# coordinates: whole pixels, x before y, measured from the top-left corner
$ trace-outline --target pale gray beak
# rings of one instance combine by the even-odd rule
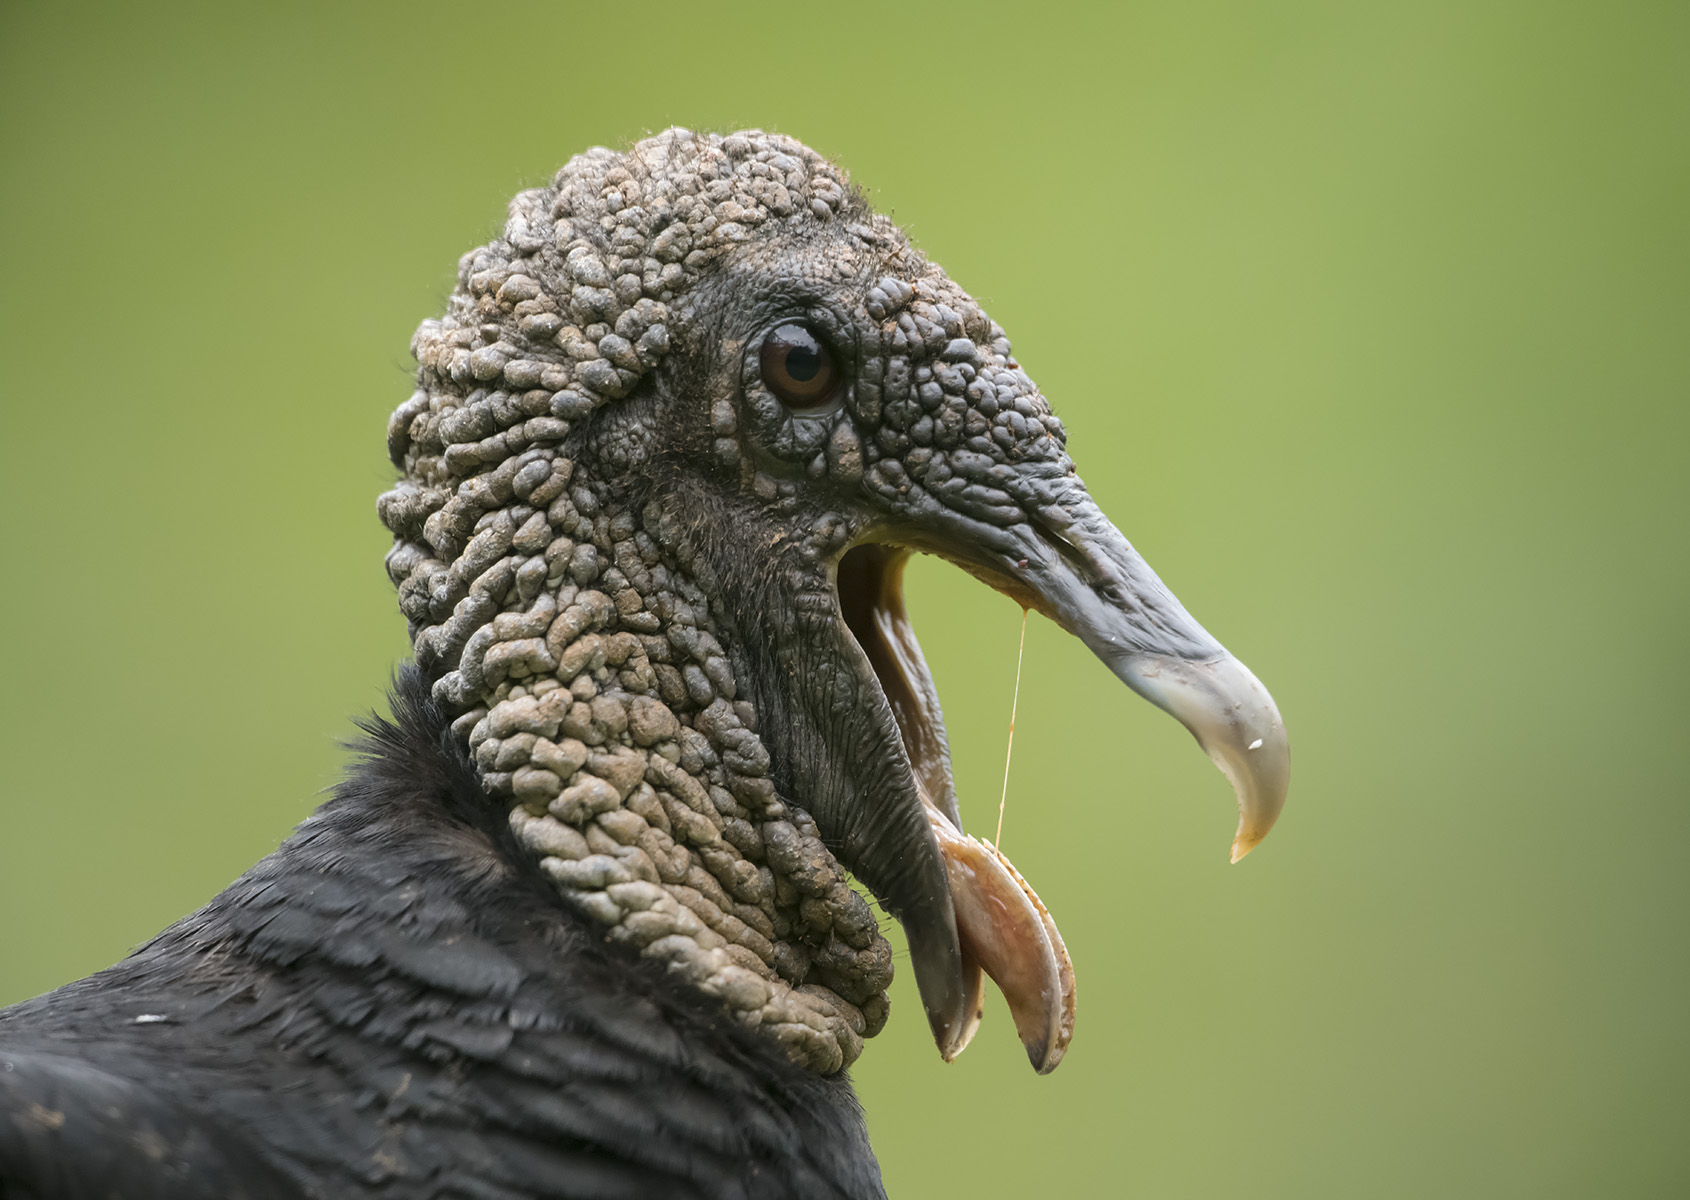
[[[1289,783],[1289,749],[1285,728],[1271,695],[1242,662],[1228,654],[1215,660],[1195,662],[1165,655],[1144,653],[1127,655],[1109,665],[1134,690],[1182,722],[1234,787],[1240,814],[1230,859],[1236,864],[1267,835],[1284,805]]]
[[[1043,612],[1084,644],[1132,689],[1180,721],[1234,786],[1240,817],[1230,856],[1235,864],[1265,837],[1282,810],[1289,786],[1289,749],[1286,729],[1271,695],[1250,671],[1197,623],[1084,491],[1076,488],[1066,503],[1040,509],[1038,527],[1023,525],[1013,531],[1019,554],[1007,572],[1015,584],[1002,589]]]
[[[1036,1069],[1049,1071],[1061,1058],[1073,1029],[1073,972],[1060,938],[1037,896],[996,848],[963,836],[950,776],[949,757],[929,676],[904,616],[899,581],[907,548],[940,554],[1028,608],[1038,610],[1085,644],[1120,680],[1183,723],[1233,785],[1240,815],[1230,855],[1235,864],[1267,835],[1284,806],[1290,778],[1287,732],[1272,698],[1252,673],[1196,622],[1092,500],[1076,476],[1068,475],[1039,500],[1024,500],[1027,519],[1004,525],[969,518],[918,492],[909,497],[912,521],[885,530],[885,545],[863,544],[840,572],[840,594],[846,620],[888,696],[927,817],[930,844],[906,853],[907,861],[925,861],[924,849],[948,875],[947,887],[931,888],[897,910],[910,939],[911,958],[936,1041],[947,1060],[962,1050],[978,1022],[979,967],[986,965],[1005,992]],[[971,952],[965,956],[958,934],[963,926]]]

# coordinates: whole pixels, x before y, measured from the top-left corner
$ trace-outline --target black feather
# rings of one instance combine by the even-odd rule
[[[844,1076],[819,1078],[790,1064],[767,1038],[743,1029],[653,965],[609,945],[567,908],[512,840],[413,667],[394,686],[394,721],[369,720],[350,779],[277,850],[213,900],[108,970],[0,1012],[0,1198],[221,1197],[883,1197],[859,1107]]]

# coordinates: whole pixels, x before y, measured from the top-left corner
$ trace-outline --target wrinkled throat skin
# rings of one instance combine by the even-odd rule
[[[396,415],[389,442],[405,476],[382,510],[397,542],[389,561],[419,652],[496,794],[571,900],[619,930],[678,896],[680,914],[630,937],[643,953],[687,955],[687,912],[700,912],[711,959],[688,976],[751,1020],[788,1030],[818,1004],[826,1041],[870,1035],[884,1018],[878,950],[858,937],[828,860],[844,866],[904,925],[923,1002],[940,1053],[954,1058],[979,1026],[984,973],[1001,987],[1033,1066],[1043,1073],[1059,1063],[1075,1028],[1075,975],[1053,917],[1001,852],[962,829],[939,700],[902,600],[903,567],[912,553],[937,554],[1079,638],[1125,684],[1182,722],[1235,787],[1240,812],[1234,862],[1266,836],[1286,798],[1289,769],[1287,734],[1269,693],[1185,610],[1089,496],[1068,453],[1065,432],[994,321],[820,156],[790,139],[755,132],[716,138],[672,130],[619,155],[595,150],[515,202],[503,237],[465,258],[447,316],[418,331],[419,393]],[[631,845],[653,863],[643,894],[594,859],[640,865]],[[805,1059],[825,1071],[849,1061],[849,1052]]]

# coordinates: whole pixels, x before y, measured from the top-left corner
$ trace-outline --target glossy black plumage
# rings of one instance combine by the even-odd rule
[[[860,1111],[844,1076],[823,1079],[792,1066],[768,1039],[738,1028],[691,990],[672,986],[658,967],[603,944],[509,840],[501,809],[489,804],[414,668],[395,687],[396,724],[373,722],[352,777],[282,846],[211,902],[108,970],[0,1012],[0,1197],[442,1197],[883,1196]]]

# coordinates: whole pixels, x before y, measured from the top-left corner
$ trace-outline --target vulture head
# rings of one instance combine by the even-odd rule
[[[591,150],[512,202],[502,235],[463,257],[446,313],[415,334],[420,386],[391,418],[388,447],[402,477],[379,505],[396,542],[386,561],[423,671],[520,845],[573,909],[823,1075],[847,1066],[886,1019],[892,957],[853,875],[905,926],[923,1005],[942,1056],[960,1053],[979,1023],[983,970],[1002,988],[1034,1068],[1048,1072],[1063,1056],[1074,1022],[1074,974],[1053,919],[1002,854],[962,831],[937,694],[902,603],[902,569],[913,551],[939,555],[1076,636],[1125,684],[1182,722],[1231,781],[1240,807],[1234,861],[1265,837],[1286,798],[1287,734],[1267,690],[1191,617],[1087,494],[1048,403],[1014,357],[1004,331],[822,157],[790,138],[753,131],[722,137],[671,129],[622,153]]]

